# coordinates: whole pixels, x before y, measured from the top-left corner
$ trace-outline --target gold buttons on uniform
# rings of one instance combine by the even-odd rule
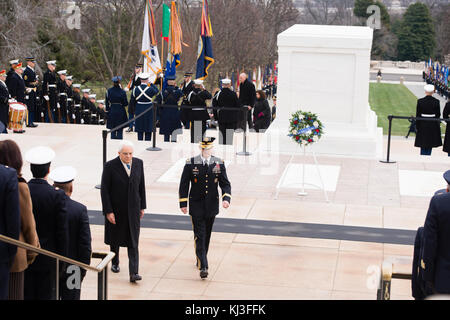
[[[208,191],[206,191],[206,194],[208,194]]]

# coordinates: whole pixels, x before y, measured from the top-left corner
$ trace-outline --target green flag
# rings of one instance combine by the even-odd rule
[[[170,18],[171,20],[170,13],[170,7],[165,4],[163,4],[163,10],[162,29],[162,36],[164,39],[164,40],[168,41],[170,30]]]

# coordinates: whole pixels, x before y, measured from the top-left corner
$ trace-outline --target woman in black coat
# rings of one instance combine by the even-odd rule
[[[260,132],[260,130],[266,130],[270,126],[271,120],[271,110],[268,102],[265,95],[264,91],[258,90],[256,93],[256,102],[254,107],[253,114],[254,128],[256,132]]]
[[[448,154],[450,158],[450,122],[447,122],[446,125],[446,131],[443,149],[444,152],[448,153]],[[448,101],[443,111],[443,118],[446,119],[450,119],[450,101]]]

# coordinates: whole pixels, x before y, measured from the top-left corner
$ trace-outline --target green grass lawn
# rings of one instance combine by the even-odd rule
[[[408,88],[400,84],[396,84],[370,83],[370,89],[369,100],[371,108],[378,115],[378,126],[383,128],[383,133],[388,135],[388,125],[389,127],[388,115],[405,116],[415,116],[416,112],[417,98]],[[392,127],[392,134],[395,135],[405,136],[408,131],[410,123],[408,120],[394,119]]]

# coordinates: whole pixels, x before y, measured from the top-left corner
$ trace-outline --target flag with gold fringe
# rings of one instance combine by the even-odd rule
[[[211,22],[209,14],[208,5],[208,0],[203,0],[202,12],[201,21],[201,30],[198,47],[197,67],[196,74],[196,78],[204,80],[208,77],[208,73],[210,68],[215,62],[213,55],[213,51],[211,38],[213,35]]]

